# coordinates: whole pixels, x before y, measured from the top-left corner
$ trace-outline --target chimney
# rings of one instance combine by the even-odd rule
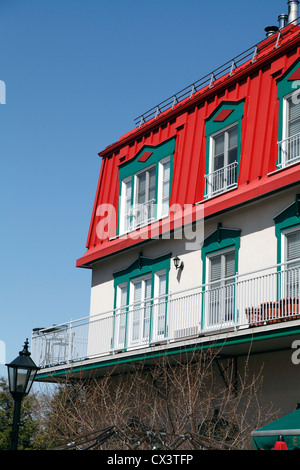
[[[282,14],[278,16],[279,28],[280,29],[284,28],[286,25],[288,21],[288,15],[286,14]]]
[[[276,33],[277,32],[279,28],[276,26],[269,26],[265,28],[266,36],[269,37]]]
[[[288,3],[288,23],[292,23],[295,25],[297,25],[298,21],[297,21],[299,14],[298,9],[299,11],[299,1],[297,0],[289,0]]]

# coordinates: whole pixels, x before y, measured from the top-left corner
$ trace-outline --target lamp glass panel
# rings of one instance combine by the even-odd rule
[[[26,393],[26,391],[29,373],[28,369],[24,369],[18,368],[20,369],[17,369],[16,386],[16,390],[15,391],[19,393]]]
[[[11,392],[14,392],[15,390],[15,373],[16,369],[12,367],[9,367],[8,369],[9,387]]]

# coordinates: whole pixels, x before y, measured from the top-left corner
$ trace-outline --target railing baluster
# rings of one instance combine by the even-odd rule
[[[283,140],[278,142],[278,162],[277,164],[278,168],[284,168],[290,165],[299,161],[300,159],[300,132]]]
[[[206,191],[206,197],[212,196],[226,190],[234,187],[237,183],[237,170],[238,162],[234,162],[226,166],[213,172],[209,173],[205,175],[206,185],[207,190]]]
[[[151,340],[165,339],[173,342],[204,331],[217,330],[227,327],[236,328],[240,326],[262,323],[291,317],[299,312],[299,298],[300,258],[288,263],[284,263],[249,273],[236,275],[231,278],[227,278],[217,282],[199,286],[152,299],[147,299],[147,304],[134,308],[139,315],[135,320],[140,326],[144,319],[145,310],[151,304],[152,311],[145,321],[151,321]],[[151,344],[147,330],[143,337],[137,337],[134,343],[130,342],[128,320],[123,333],[122,315],[125,310],[128,319],[128,312],[133,316],[134,306],[127,305],[119,309],[56,326],[34,331],[32,337],[32,355],[39,366],[44,367],[79,360],[83,361],[88,357],[100,357],[125,348],[124,336],[133,349]],[[202,314],[206,315],[204,329],[200,331]],[[115,339],[111,345],[111,337]],[[162,324],[161,314],[165,325]],[[122,344],[120,344],[120,331]]]

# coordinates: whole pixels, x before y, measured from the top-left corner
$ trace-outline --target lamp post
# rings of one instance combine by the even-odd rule
[[[19,356],[10,363],[6,365],[8,369],[9,389],[14,401],[14,407],[13,424],[11,436],[11,450],[17,450],[19,427],[21,404],[21,402],[26,395],[28,395],[37,372],[39,369],[31,358],[28,349],[28,339],[25,341],[23,350],[19,352]]]

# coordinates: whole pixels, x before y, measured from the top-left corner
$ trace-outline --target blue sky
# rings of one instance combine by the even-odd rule
[[[134,127],[134,118],[265,38],[264,27],[277,24],[277,16],[288,11],[287,0],[216,1],[190,0],[15,0],[0,0],[0,79],[6,83],[6,104],[0,104],[0,214],[1,218],[0,319],[0,340],[6,344],[6,361],[14,359],[33,329],[87,316],[89,312],[91,272],[75,267],[75,262],[84,252],[101,161],[97,153]],[[6,368],[0,364],[0,375],[6,376]]]

